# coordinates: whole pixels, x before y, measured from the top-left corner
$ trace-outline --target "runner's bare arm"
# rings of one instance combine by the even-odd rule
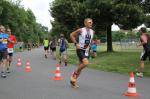
[[[2,40],[4,39],[0,38],[0,42],[4,41]]]
[[[144,35],[142,36],[143,44],[146,44],[147,43],[147,39],[148,40],[146,35]]]
[[[13,44],[16,44],[16,40],[12,40],[8,39],[8,43],[9,42]]]
[[[58,46],[60,46],[60,39],[58,39],[58,43],[57,41]]]
[[[17,40],[15,36],[15,39],[14,44],[17,44]]]
[[[74,44],[75,43],[76,44],[77,43],[76,38],[81,32],[81,29],[77,29],[79,30],[73,31],[70,35],[70,37]]]
[[[69,48],[69,44],[67,40],[68,39],[65,40],[67,48]]]

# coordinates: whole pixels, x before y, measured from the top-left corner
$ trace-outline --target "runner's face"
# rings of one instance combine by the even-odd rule
[[[11,35],[11,30],[7,30],[8,35]]]
[[[3,33],[5,32],[5,28],[3,27],[1,27],[0,30],[0,32],[4,32]]]
[[[93,21],[89,19],[90,20],[86,20],[85,25],[86,27],[91,28],[92,28],[93,22]]]

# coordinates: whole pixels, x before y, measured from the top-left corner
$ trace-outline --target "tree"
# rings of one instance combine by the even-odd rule
[[[48,32],[48,28],[43,26],[40,24],[36,22],[36,19],[33,13],[30,9],[25,10],[20,4],[21,0],[16,0],[14,3],[13,0],[0,0],[0,24],[4,25],[7,28],[11,28],[14,35],[15,34],[17,36],[17,40],[20,41],[24,41],[25,43],[29,41],[32,41],[34,43],[38,41],[41,41],[41,43],[46,35],[47,37]]]
[[[66,27],[63,29],[67,29],[68,33],[78,27],[84,26],[82,25],[84,18],[89,17],[93,18],[94,22],[94,29],[95,29],[97,34],[98,34],[102,31],[107,31],[107,51],[109,52],[113,51],[112,44],[112,38],[111,27],[113,23],[117,24],[122,29],[127,29],[132,30],[130,29],[135,28],[142,23],[145,17],[144,11],[143,10],[143,6],[141,6],[141,4],[142,0],[55,0],[53,3],[50,11],[55,20],[53,23],[53,25],[61,25],[59,26],[55,26],[55,28],[64,27]]]
[[[148,0],[144,0],[141,5],[142,5],[143,8],[146,15],[145,22],[144,24],[148,27],[150,27],[150,1]]]

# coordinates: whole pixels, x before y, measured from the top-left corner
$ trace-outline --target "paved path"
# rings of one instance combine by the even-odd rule
[[[82,72],[81,77],[79,78],[79,82],[80,88],[76,89],[71,88],[69,83],[70,75],[73,71],[75,68],[75,66],[69,65],[68,67],[62,66],[61,68],[61,72],[63,79],[62,81],[55,81],[51,79],[54,77],[55,71],[55,66],[57,62],[57,61],[52,60],[49,54],[48,59],[44,58],[43,52],[43,48],[38,48],[40,49],[34,49],[30,52],[26,51],[25,52],[17,53],[14,56],[14,61],[12,65],[12,71],[8,76],[7,78],[0,78],[0,99],[129,99],[128,97],[122,96],[122,92],[123,93],[127,91],[127,85],[129,78],[129,76],[120,74],[104,72],[94,70],[86,69]],[[150,78],[135,78],[136,84],[137,92],[141,94],[141,99],[150,99]],[[24,72],[25,63],[27,58],[29,57],[32,70],[32,71],[33,72],[29,73]],[[23,67],[20,68],[16,67],[17,59],[18,56],[22,56],[21,57],[23,61]]]

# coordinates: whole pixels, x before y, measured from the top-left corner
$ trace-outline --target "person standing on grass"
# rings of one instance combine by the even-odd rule
[[[7,29],[6,31],[9,36],[7,45],[8,49],[7,48],[8,53],[7,60],[7,71],[5,72],[10,73],[10,66],[11,64],[14,51],[14,46],[17,42],[16,37],[17,36],[13,35],[12,36],[11,29]]]
[[[68,58],[67,53],[67,49],[69,46],[67,39],[65,38],[63,33],[61,34],[60,35],[60,39],[58,40],[58,44],[60,48],[59,51],[60,56],[60,60],[59,63],[61,64],[63,60],[65,64],[66,67],[68,63],[68,59],[66,58]]]
[[[6,78],[7,77],[6,74],[6,70],[7,66],[6,68],[7,62],[7,54],[8,56],[7,48],[8,38],[8,34],[5,33],[5,27],[1,25],[0,28],[0,66],[2,66],[1,76],[2,78]]]
[[[93,21],[91,18],[86,18],[84,21],[84,23],[85,27],[77,29],[77,30],[72,32],[70,35],[71,40],[72,40],[76,47],[76,52],[79,59],[79,63],[77,68],[73,73],[71,76],[70,83],[73,88],[78,88],[77,82],[77,78],[78,78],[81,72],[89,63],[88,56],[89,58],[89,50],[91,42],[95,33],[92,29]]]
[[[140,68],[140,72],[135,74],[138,75],[136,76],[143,77],[144,67],[144,61],[148,58],[146,57],[150,57],[150,37],[147,33],[147,31],[145,27],[142,27],[140,30],[141,35],[140,36],[140,40],[141,42],[136,46],[143,46],[143,52],[141,53],[141,57]]]

